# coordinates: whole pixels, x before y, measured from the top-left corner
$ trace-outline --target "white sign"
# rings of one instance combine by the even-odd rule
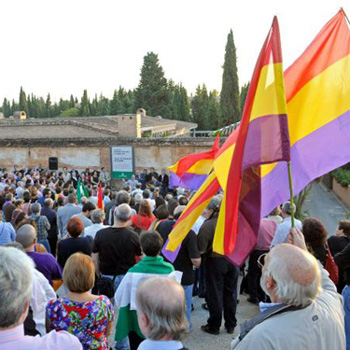
[[[130,179],[134,171],[134,167],[133,146],[111,146],[111,158],[112,178],[117,179]]]

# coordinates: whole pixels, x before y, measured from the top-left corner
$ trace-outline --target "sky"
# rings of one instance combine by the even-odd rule
[[[80,97],[86,88],[90,97],[97,93],[111,98],[114,90],[121,86],[127,89],[137,88],[144,56],[150,51],[157,53],[166,77],[184,85],[189,93],[194,93],[198,84],[205,83],[208,89],[221,90],[222,71],[227,35],[232,28],[237,52],[237,61],[240,87],[250,80],[258,55],[272,22],[273,16],[277,14],[280,26],[284,65],[285,69],[303,52],[321,28],[342,7],[350,15],[350,2],[342,0],[211,0],[72,0],[18,0],[14,1],[0,1],[1,62],[0,67],[0,102],[4,97],[17,99],[21,85],[27,93],[33,93],[38,96],[45,96],[50,92],[52,101],[57,101],[60,97],[69,98],[70,94]]]

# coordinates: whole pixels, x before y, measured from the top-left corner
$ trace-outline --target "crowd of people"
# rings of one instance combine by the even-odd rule
[[[116,350],[184,349],[182,337],[196,327],[191,318],[193,296],[204,298],[202,306],[209,314],[206,324],[201,325],[201,331],[214,336],[220,335],[222,322],[226,332],[233,335],[237,329],[236,311],[240,293],[248,293],[248,302],[259,305],[260,313],[240,326],[240,332],[227,347],[238,349],[350,349],[350,221],[341,220],[335,235],[330,237],[321,221],[312,217],[301,221],[296,219],[294,229],[291,222],[293,204],[286,202],[261,221],[256,244],[244,267],[238,267],[225,257],[213,251],[213,240],[222,198],[221,192],[214,196],[182,243],[175,260],[171,263],[161,252],[174,226],[194,193],[184,189],[169,190],[169,179],[164,170],[159,175],[153,168],[137,173],[116,188],[110,188],[109,175],[103,167],[100,171],[87,169],[81,172],[64,168],[59,172],[48,171],[42,167],[21,169],[15,165],[12,170],[0,169],[0,349],[109,349],[113,345]],[[97,193],[100,182],[103,187],[103,207],[98,207]],[[78,201],[79,185],[84,189]]]

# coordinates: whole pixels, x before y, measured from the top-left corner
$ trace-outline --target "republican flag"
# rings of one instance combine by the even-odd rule
[[[289,161],[289,140],[287,114],[283,76],[282,58],[278,22],[275,17],[258,59],[248,93],[241,123],[238,129],[234,131],[216,154],[214,164],[214,170],[190,202],[170,235],[166,250],[173,251],[179,246],[200,214],[220,188],[224,188],[224,196],[220,211],[217,228],[214,240],[214,250],[220,254],[230,256],[234,250],[239,223],[244,229],[238,237],[239,245],[235,255],[239,259],[232,259],[239,266],[242,262],[243,256],[247,256],[255,244],[260,221],[261,188],[260,165],[283,160]]]
[[[321,30],[304,52],[285,72],[286,93],[291,149],[291,165],[293,177],[294,195],[296,195],[313,180],[349,162],[350,158],[350,33],[345,13],[342,8]],[[262,166],[262,205],[261,216],[265,216],[280,203],[290,198],[288,183],[288,172],[286,163],[277,163]]]
[[[227,141],[227,145],[221,149],[214,163],[214,168],[221,186],[224,190],[224,196],[221,206],[215,234],[213,247],[214,251],[220,254],[232,257],[232,261],[238,265],[243,263],[255,245],[260,224],[261,210],[261,178],[260,165],[280,161],[290,161],[290,149],[285,91],[283,75],[282,56],[279,28],[277,17],[274,17],[272,25],[261,51],[253,74],[246,101],[241,122],[237,134]]]
[[[169,167],[170,173],[170,178],[169,187],[172,188],[177,186],[192,189],[197,191],[207,178],[213,167],[215,155],[219,149],[219,135],[218,135],[210,151],[202,152],[188,155],[182,158],[175,164]]]
[[[104,208],[103,197],[103,193],[102,184],[100,181],[98,188],[98,195],[97,208],[103,210]]]

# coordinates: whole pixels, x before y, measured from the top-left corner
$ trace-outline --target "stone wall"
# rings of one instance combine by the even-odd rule
[[[140,169],[153,167],[157,170],[159,170],[173,164],[182,157],[192,153],[206,151],[211,148],[214,139],[174,138],[176,139],[131,139],[109,138],[97,138],[89,140],[77,139],[26,139],[17,140],[15,139],[4,139],[0,140],[0,168],[5,167],[11,168],[15,164],[22,166],[27,165],[31,167],[36,166],[40,163],[45,167],[48,166],[48,157],[58,157],[59,168],[66,166],[69,168],[83,169],[87,167],[92,168],[99,168],[103,166],[110,171],[110,146],[125,145],[133,145],[134,149],[135,161],[136,169]]]

